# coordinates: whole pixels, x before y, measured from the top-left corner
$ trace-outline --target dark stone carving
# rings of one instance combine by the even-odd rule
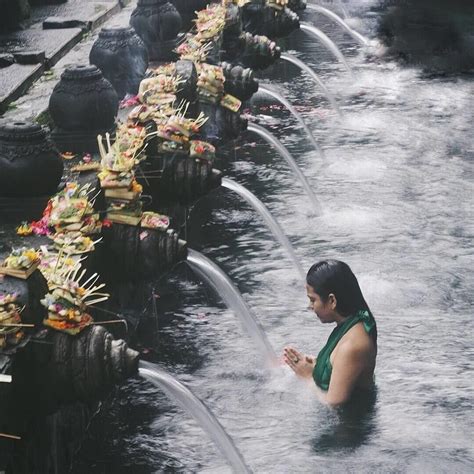
[[[176,59],[176,55],[173,51],[177,45],[178,41],[178,34],[181,28],[181,18],[175,7],[167,0],[139,0],[136,8],[132,13],[130,20],[130,24],[143,41],[147,47],[150,61],[163,61]]]
[[[222,37],[222,45],[220,49],[220,60],[234,62],[238,62],[245,66],[255,69],[264,69],[275,62],[280,56],[280,50],[275,43],[263,36],[255,36],[250,33],[243,32],[242,10],[233,4],[228,4],[226,12],[226,25]]]
[[[205,140],[217,145],[228,140],[232,140],[237,138],[241,132],[245,130],[247,126],[247,121],[238,112],[236,113],[226,108],[205,103],[201,103],[200,106],[201,110],[209,119],[201,128],[201,133]]]
[[[186,31],[190,30],[193,25],[193,21],[195,18],[195,12],[206,8],[206,6],[212,1],[208,0],[172,0],[173,4],[179,12],[182,19],[182,30]]]
[[[170,229],[164,231],[114,223],[109,229],[104,230],[104,255],[102,275],[105,281],[109,282],[120,281],[133,281],[156,278],[165,271],[170,269],[175,263],[186,258],[186,247],[185,242],[180,240],[177,232]]]
[[[152,174],[161,177],[148,183],[144,180],[139,180],[144,187],[144,192],[152,196],[152,206],[155,210],[157,205],[164,205],[177,201],[183,204],[190,204],[220,185],[221,173],[212,167],[212,162],[205,159],[194,159],[185,154],[173,153],[158,153],[151,151],[158,149],[152,140],[147,149],[147,160],[141,164],[145,175]],[[217,142],[218,138],[212,141]]]
[[[144,78],[148,65],[148,54],[146,46],[131,26],[126,28],[103,28],[100,32],[98,38],[95,42],[90,52],[90,63],[95,65],[100,68],[105,78],[112,84],[116,91],[119,98],[123,98],[127,94],[137,94],[140,82]]]
[[[253,76],[253,72],[250,68],[245,69],[241,66],[235,66],[226,62],[222,62],[220,65],[223,69],[225,77],[225,82],[224,84],[226,93],[228,93],[238,98],[242,101],[249,100],[258,89],[258,83]]]
[[[21,122],[16,122],[9,124],[3,123],[0,127],[0,197],[37,197],[53,194],[57,189],[63,170],[63,165],[60,157],[43,128],[37,124]]]
[[[242,13],[243,29],[248,32],[258,35],[264,35],[273,38],[286,36],[295,30],[299,28],[299,19],[298,15],[286,7],[280,11],[276,10],[261,3],[252,2],[242,6]]]
[[[138,353],[128,347],[124,340],[114,340],[109,332],[99,325],[85,329],[76,338],[60,332],[51,331],[47,340],[53,343],[51,357],[45,369],[46,375],[51,380],[51,385],[64,401],[71,400],[89,401],[104,395],[116,384],[135,374],[138,370]]]
[[[267,38],[264,36],[253,35],[249,33],[246,33],[242,35],[244,42],[244,49],[239,58],[239,62],[245,66],[249,67],[256,70],[265,69],[271,65],[277,60],[279,59],[281,52],[280,48]]]
[[[297,11],[306,9],[307,3],[307,1],[305,0],[289,0],[288,3],[288,8],[294,11]]]
[[[175,63],[175,71],[176,75],[180,77],[183,82],[179,86],[179,91],[177,95],[178,100],[184,99],[190,102],[194,102],[197,97],[197,82],[198,78],[197,71],[195,65],[192,61],[186,60],[180,60]]]
[[[49,111],[55,126],[52,137],[60,150],[78,152],[97,150],[97,135],[115,131],[115,119],[118,109],[118,99],[117,94],[111,84],[104,78],[100,69],[93,65],[74,65],[64,71],[59,82],[55,87],[49,101]]]

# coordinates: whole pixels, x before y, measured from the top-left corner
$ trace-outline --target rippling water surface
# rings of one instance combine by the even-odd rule
[[[472,216],[474,139],[472,131],[474,103],[472,77],[428,77],[416,68],[403,68],[358,46],[329,22],[308,11],[303,17],[325,30],[342,50],[355,74],[354,80],[320,47],[302,33],[295,33],[284,45],[319,73],[340,103],[344,116],[339,120],[308,78],[286,63],[260,75],[282,89],[303,115],[325,150],[324,159],[316,154],[293,118],[268,101],[255,102],[253,112],[290,150],[305,173],[324,209],[323,216],[315,217],[305,194],[283,160],[257,137],[247,134],[233,147],[227,147],[226,160],[217,165],[231,178],[248,187],[267,205],[282,224],[306,267],[322,258],[339,258],[351,264],[379,325],[379,353],[376,374],[378,391],[375,407],[363,421],[337,416],[324,407],[286,368],[266,369],[251,341],[230,311],[184,266],[179,267],[161,294],[159,322],[149,321],[143,335],[146,357],[172,372],[208,404],[235,441],[250,467],[257,472],[474,472],[473,433],[473,274],[472,241],[474,232]],[[304,287],[290,260],[248,205],[223,188],[196,205],[188,229],[188,243],[218,263],[234,281],[261,322],[277,353],[289,342],[310,353],[317,353],[331,331],[307,311]],[[75,473],[228,472],[228,467],[201,429],[156,388],[138,378],[124,385],[96,418],[75,465]],[[373,1],[352,2],[350,25],[374,39],[376,17],[368,12]]]

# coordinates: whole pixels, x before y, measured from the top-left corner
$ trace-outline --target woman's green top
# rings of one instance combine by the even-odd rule
[[[376,322],[372,315],[367,310],[362,310],[350,316],[341,324],[337,326],[330,335],[326,344],[318,355],[316,364],[313,370],[313,378],[317,386],[326,391],[328,390],[332,372],[332,365],[330,361],[330,357],[334,349],[342,337],[357,323],[362,322],[365,330],[370,335],[376,337]]]

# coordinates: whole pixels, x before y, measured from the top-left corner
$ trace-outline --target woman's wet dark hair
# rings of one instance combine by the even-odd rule
[[[314,292],[318,294],[322,301],[326,302],[331,293],[335,295],[337,302],[336,309],[340,315],[345,317],[354,314],[360,310],[366,310],[371,314],[370,310],[362,294],[358,281],[349,266],[344,262],[337,260],[325,260],[314,264],[309,270],[306,278],[307,284],[313,288]]]

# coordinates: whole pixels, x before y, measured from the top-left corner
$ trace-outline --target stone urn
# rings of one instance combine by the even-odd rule
[[[104,78],[100,69],[94,65],[74,65],[67,68],[63,73],[59,82],[55,87],[49,100],[49,112],[55,126],[52,133],[53,140],[61,151],[82,152],[94,152],[98,151],[96,135],[107,132],[113,133],[115,129],[115,119],[118,109],[118,96],[110,82]]]
[[[178,35],[180,31],[182,23],[180,15],[172,3],[166,0],[138,0],[137,8],[131,13],[130,23],[147,47],[150,61],[167,61],[176,59],[177,55],[174,51],[178,43]]]
[[[100,32],[98,37],[91,49],[89,59],[91,64],[95,65],[101,70],[103,75],[113,86],[119,98],[122,99],[126,94],[130,94],[134,95],[138,93],[139,84],[144,77],[148,66],[148,54],[146,46],[140,38],[131,27],[117,27],[113,28],[103,28]]]
[[[8,123],[4,122],[0,126],[0,198],[18,198],[48,196],[55,193],[59,184],[63,170],[63,164],[58,152],[49,138],[45,130],[38,124],[23,122]]]

